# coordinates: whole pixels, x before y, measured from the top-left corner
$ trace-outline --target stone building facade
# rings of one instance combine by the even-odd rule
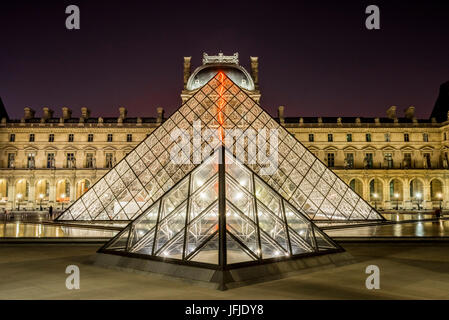
[[[385,117],[379,118],[351,117],[284,117],[284,106],[279,106],[277,120],[356,191],[379,209],[408,209],[449,207],[449,173],[448,168],[449,154],[449,82],[442,85],[436,105],[430,119],[417,119],[414,114],[414,107],[408,107],[400,117],[397,108],[393,106],[388,109]],[[88,108],[81,108],[81,117],[73,118],[69,107],[63,107],[58,118],[49,107],[43,107],[41,117],[37,117],[33,109],[26,107],[22,119],[9,119],[0,99],[0,208],[32,210],[52,206],[59,209],[68,205],[79,197],[151,132],[165,120],[163,108],[156,108],[155,117],[128,117],[125,107],[119,107],[117,118],[92,117]],[[231,56],[209,56],[205,54],[202,65],[191,72],[190,57],[184,58],[184,88],[181,94],[182,102],[186,101],[210,76],[210,64],[215,64],[218,70],[225,66],[227,75],[258,102],[260,98],[258,82],[258,57],[251,57],[251,74],[238,63],[238,53]],[[204,68],[204,64],[209,64],[209,68]]]

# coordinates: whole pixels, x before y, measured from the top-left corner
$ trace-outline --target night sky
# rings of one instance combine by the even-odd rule
[[[164,106],[167,116],[180,106],[182,85],[183,56],[192,56],[193,69],[201,64],[202,53],[216,54],[220,51],[228,55],[239,51],[241,64],[249,70],[249,56],[258,56],[260,85],[262,95],[261,104],[275,116],[278,105],[285,105],[287,116],[383,116],[390,105],[397,105],[401,115],[406,106],[414,105],[418,117],[428,118],[435,102],[440,84],[449,80],[449,1],[297,1],[293,2],[271,1],[164,1],[159,3],[147,1],[71,1],[2,1],[0,5],[0,95],[11,118],[22,118],[24,107],[31,106],[40,117],[42,106],[50,106],[59,118],[62,106],[72,107],[74,116],[79,116],[82,105],[90,108],[93,116],[118,116],[118,105],[127,107],[129,116],[156,116],[156,107]],[[71,4],[79,5],[81,13],[81,30],[67,30],[65,26],[65,7]],[[381,29],[372,31],[365,29],[365,7],[373,3],[380,7]]]

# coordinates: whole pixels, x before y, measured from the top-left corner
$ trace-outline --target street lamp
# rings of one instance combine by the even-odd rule
[[[442,201],[443,201],[442,197],[442,193],[437,193],[437,196],[439,200],[439,207],[441,211],[442,208]]]
[[[22,195],[20,192],[17,196],[18,200],[18,211],[20,211],[20,203],[22,196]]]
[[[39,194],[40,202],[40,211],[42,211],[43,210],[42,205],[42,201],[44,197],[44,194]]]
[[[399,193],[395,193],[394,196],[396,200],[396,210],[398,210],[399,198]]]
[[[374,200],[375,209],[377,210],[377,204],[378,194],[376,193],[373,194]]]
[[[420,206],[422,199],[421,201],[422,194],[419,192],[418,191],[415,195],[416,199],[417,197],[418,210],[420,210]]]
[[[66,195],[67,194],[62,193],[64,194],[61,194],[62,209],[63,211],[64,209],[64,203]]]

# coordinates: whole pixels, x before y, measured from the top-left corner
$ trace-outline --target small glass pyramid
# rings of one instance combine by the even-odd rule
[[[228,265],[255,263],[272,259],[288,259],[292,257],[328,252],[336,252],[342,249],[312,223],[304,213],[299,211],[246,166],[234,157],[229,151],[222,147],[215,151],[211,156],[174,186],[141,214],[121,232],[101,248],[98,252],[107,253],[125,252],[131,256],[145,256],[153,259],[171,262],[181,261],[188,264]]]
[[[149,207],[155,207],[159,198],[190,173],[204,158],[199,160],[195,158],[195,154],[207,154],[223,146],[235,154],[237,150],[245,150],[247,157],[238,159],[260,177],[253,187],[266,183],[291,204],[291,210],[300,210],[313,220],[385,220],[382,216],[356,193],[266,112],[242,89],[235,84],[224,73],[220,72],[202,87],[174,113],[92,187],[59,216],[56,221],[129,221],[147,212]],[[260,163],[260,151],[256,157],[253,148],[256,144],[264,150],[273,148],[270,135],[270,142],[260,141],[249,133],[254,132],[274,132],[278,132],[275,143],[278,156],[274,172],[263,174],[266,165]],[[197,143],[192,137],[194,132],[198,130],[205,139]],[[235,136],[230,139],[223,139],[224,132],[233,128]],[[190,161],[172,162],[173,153],[177,154],[177,159]],[[264,223],[276,224],[278,220],[272,221],[268,218]],[[204,175],[209,176],[210,172],[209,168],[204,168]],[[279,237],[285,236],[288,230],[280,231]],[[182,135],[175,136],[177,131],[183,131]],[[275,214],[280,220],[280,210]],[[268,163],[273,160],[267,156]],[[195,124],[201,125],[199,130]],[[261,210],[265,210],[265,203]]]

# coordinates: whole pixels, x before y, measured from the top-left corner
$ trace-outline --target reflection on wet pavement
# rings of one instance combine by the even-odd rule
[[[0,224],[0,238],[111,238],[116,235],[119,231],[76,227],[44,224],[32,223],[13,222],[11,223],[4,223]]]
[[[389,224],[384,224],[369,226],[334,229],[323,230],[331,237],[449,237],[449,220],[440,220],[438,221],[430,221],[422,222],[420,221],[407,223]]]

